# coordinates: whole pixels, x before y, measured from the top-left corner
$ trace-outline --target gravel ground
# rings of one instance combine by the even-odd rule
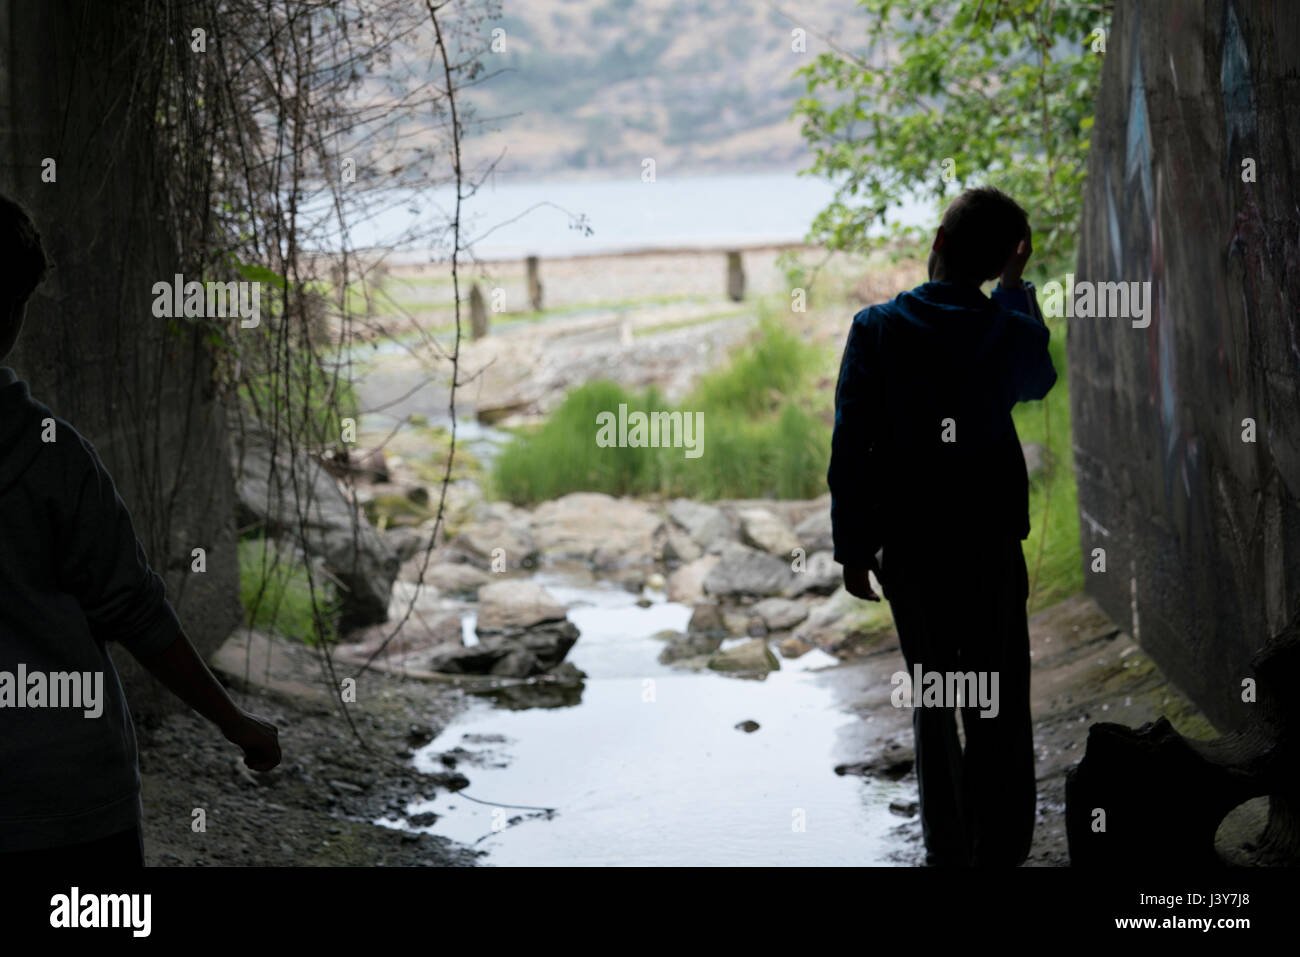
[[[273,692],[231,693],[242,706],[273,721],[279,729],[284,762],[276,770],[263,774],[245,770],[238,752],[210,724],[192,713],[170,715],[137,726],[143,787],[146,863],[151,866],[465,866],[475,865],[480,854],[440,837],[400,832],[369,823],[377,818],[401,810],[410,799],[432,796],[439,788],[457,790],[467,783],[455,770],[431,776],[416,772],[405,757],[438,734],[463,703],[455,689],[367,673],[359,679],[352,718],[371,751],[365,750],[349,732],[340,712],[323,694],[289,695]],[[305,675],[316,667],[307,648],[292,649]],[[195,829],[196,810],[204,811],[206,830]]]

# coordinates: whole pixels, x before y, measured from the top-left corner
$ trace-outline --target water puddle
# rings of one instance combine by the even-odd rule
[[[472,782],[465,794],[442,793],[435,799],[411,803],[403,819],[383,818],[382,825],[439,834],[490,852],[485,863],[500,865],[862,865],[885,863],[900,848],[899,819],[887,810],[891,798],[916,797],[898,783],[835,775],[833,766],[848,757],[835,747],[847,724],[861,721],[841,708],[835,690],[817,671],[834,665],[836,659],[817,650],[782,666],[763,681],[678,670],[656,662],[664,642],[651,636],[664,629],[685,630],[691,609],[653,595],[650,607],[637,607],[638,597],[612,584],[578,585],[556,575],[538,574],[537,580],[565,605],[581,636],[568,657],[589,676],[580,692],[546,698],[542,707],[522,707],[518,697],[497,702],[482,698],[414,757],[421,771],[446,770],[440,756],[456,748],[457,766]],[[748,720],[759,725],[751,734],[735,727]]]

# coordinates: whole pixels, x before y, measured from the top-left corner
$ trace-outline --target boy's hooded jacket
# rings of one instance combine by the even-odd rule
[[[106,643],[114,640],[138,657],[158,653],[183,634],[180,624],[165,596],[163,580],[151,569],[112,480],[90,443],[29,394],[28,385],[0,366],[0,852],[66,845],[99,839],[138,825],[140,818],[140,783],[133,726]],[[100,700],[77,707],[51,707],[66,701],[74,673],[90,697],[98,683]],[[45,706],[31,707],[41,684],[45,685]]]
[[[989,540],[1028,536],[1028,472],[1010,412],[1015,402],[1043,398],[1057,379],[1048,351],[1049,333],[1041,319],[1031,283],[1018,290],[995,289],[991,299],[974,286],[929,281],[889,302],[864,309],[854,317],[843,356],[836,393],[835,421],[829,475],[835,561],[845,565],[863,565],[885,544],[939,542],[951,536],[982,536]]]

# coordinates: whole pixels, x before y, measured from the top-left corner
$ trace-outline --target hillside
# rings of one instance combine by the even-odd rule
[[[489,25],[505,29],[505,52],[488,55],[486,67],[495,74],[466,94],[481,123],[469,145],[472,157],[482,160],[505,152],[499,168],[506,174],[561,175],[596,169],[639,175],[642,158],[654,157],[659,171],[712,172],[800,166],[804,153],[798,125],[789,112],[804,86],[792,73],[827,47],[816,35],[841,36],[861,14],[844,0],[805,0],[787,4],[742,0],[503,0],[501,20]],[[792,52],[792,32],[798,25],[807,29],[806,52]]]

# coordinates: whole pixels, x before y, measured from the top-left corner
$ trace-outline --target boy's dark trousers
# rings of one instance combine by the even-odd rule
[[[997,717],[982,717],[979,702],[962,702],[962,727],[966,740],[964,754],[957,733],[955,709],[920,707],[923,687],[913,687],[913,725],[922,822],[929,863],[944,866],[1016,866],[1024,862],[1030,849],[1036,813],[1036,785],[1029,697],[1030,666],[1026,603],[1028,592],[1027,572],[1020,541],[934,535],[883,547],[880,580],[891,608],[910,677],[919,663],[923,672],[998,672]]]

